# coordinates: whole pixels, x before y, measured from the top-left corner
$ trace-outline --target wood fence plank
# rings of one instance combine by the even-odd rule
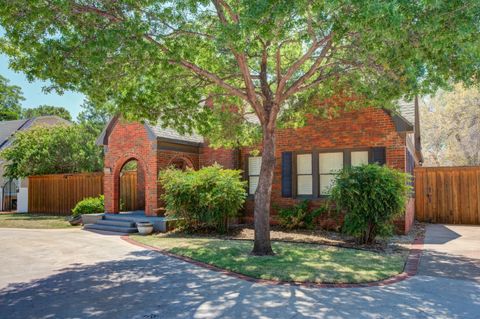
[[[441,223],[460,224],[480,224],[480,167],[423,167],[415,169],[416,190],[415,194],[416,198],[416,218],[421,221]]]

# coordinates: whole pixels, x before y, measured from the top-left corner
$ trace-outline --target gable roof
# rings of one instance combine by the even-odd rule
[[[170,128],[163,128],[159,120],[157,123],[153,125],[149,123],[146,125],[157,138],[179,142],[189,143],[200,144],[204,142],[204,140],[202,136],[195,133],[191,134],[184,135],[180,133],[174,129]]]
[[[25,126],[26,123],[32,119],[22,119],[22,120],[0,121],[0,149],[4,147],[7,143],[11,136],[12,136],[24,126]]]
[[[28,119],[15,120],[7,121],[0,121],[0,149],[7,147],[11,144],[12,137],[19,131],[23,131],[34,126],[39,125],[54,125],[61,124],[70,125],[71,123],[64,119],[54,115],[50,116],[40,116]]]
[[[197,134],[182,134],[175,130],[176,129],[165,127],[167,128],[162,127],[162,124],[159,120],[155,123],[145,123],[144,126],[146,128],[147,132],[152,139],[157,138],[161,140],[175,143],[182,144],[197,146],[201,145],[204,141],[203,137]],[[118,116],[114,116],[108,123],[103,130],[97,139],[96,142],[97,145],[108,145],[108,136],[119,118]]]
[[[415,123],[415,110],[414,101],[409,101],[401,100],[397,102],[398,106],[398,110],[399,114],[411,124],[414,125]]]

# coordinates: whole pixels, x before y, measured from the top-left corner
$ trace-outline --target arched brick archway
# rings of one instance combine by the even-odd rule
[[[152,216],[159,212],[158,208],[164,206],[160,198],[162,188],[158,181],[159,170],[168,167],[171,163],[182,169],[189,167],[199,169],[199,148],[195,145],[190,145],[184,141],[160,137],[161,131],[158,127],[154,130],[146,124],[131,122],[114,118],[99,139],[105,150],[104,165],[104,180],[105,210],[109,213],[118,213],[120,209],[119,205],[120,191],[120,174],[123,166],[132,159],[137,161],[145,179],[145,214]]]
[[[143,205],[146,210],[148,200],[147,196],[149,187],[147,178],[150,174],[148,167],[143,159],[136,155],[129,153],[131,154],[126,154],[115,161],[110,176],[104,178],[108,178],[112,184],[110,188],[112,191],[106,199],[106,203],[105,203],[107,212],[112,213],[118,213],[120,210],[120,175],[123,167],[129,162],[133,160],[137,162],[137,180],[140,179],[142,180],[137,184],[143,184],[143,189],[139,189],[140,196],[144,196]],[[107,205],[107,198],[109,199]]]
[[[146,196],[146,189],[145,176],[146,178],[145,164],[136,157],[132,157],[121,163],[115,166],[121,169],[116,169],[114,177],[116,185],[113,187],[118,187],[118,203],[119,211],[145,210]],[[130,171],[125,172],[124,169],[126,165],[132,162],[136,162],[136,169],[134,172]],[[122,198],[123,200],[124,207],[122,207]],[[126,176],[122,176],[125,174],[130,174]],[[124,193],[122,196],[122,188]],[[132,184],[133,180],[135,183]]]
[[[173,158],[172,158],[168,164],[167,167],[169,166],[173,166],[178,169],[184,170],[187,168],[195,169],[195,167],[192,161],[192,160],[185,156],[177,156]]]
[[[107,143],[105,144],[105,156],[104,161],[105,169],[104,180],[105,210],[109,213],[118,213],[120,209],[119,201],[120,197],[120,173],[124,165],[131,160],[136,160],[138,164],[139,170],[143,173],[144,181],[145,215],[155,215],[155,211],[159,204],[157,184],[158,166],[158,151],[156,138],[151,136],[142,123],[122,121],[118,120],[110,129]]]

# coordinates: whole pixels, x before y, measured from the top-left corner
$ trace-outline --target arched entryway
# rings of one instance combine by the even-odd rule
[[[120,212],[137,211],[145,211],[145,173],[143,168],[139,161],[133,158],[126,161],[120,171],[119,176],[119,183],[118,181],[119,188],[118,207]]]
[[[182,156],[178,156],[174,158],[173,158],[168,165],[169,166],[171,167],[172,166],[177,169],[184,170],[185,170],[188,168],[189,168],[193,169],[194,167],[193,162],[192,164],[191,160],[186,157]]]

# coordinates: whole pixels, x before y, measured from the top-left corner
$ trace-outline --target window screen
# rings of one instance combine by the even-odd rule
[[[297,157],[297,195],[313,195],[313,191],[312,164],[312,154],[298,154]]]
[[[248,174],[249,190],[249,194],[253,195],[255,192],[257,188],[259,179],[261,163],[261,157],[249,157],[248,160]]]
[[[369,152],[367,151],[352,151],[351,154],[351,166],[357,166],[364,165],[368,164],[369,160]]]
[[[343,152],[334,152],[330,153],[319,153],[319,181],[320,195],[329,195],[331,187],[335,178],[336,173],[343,169]]]

